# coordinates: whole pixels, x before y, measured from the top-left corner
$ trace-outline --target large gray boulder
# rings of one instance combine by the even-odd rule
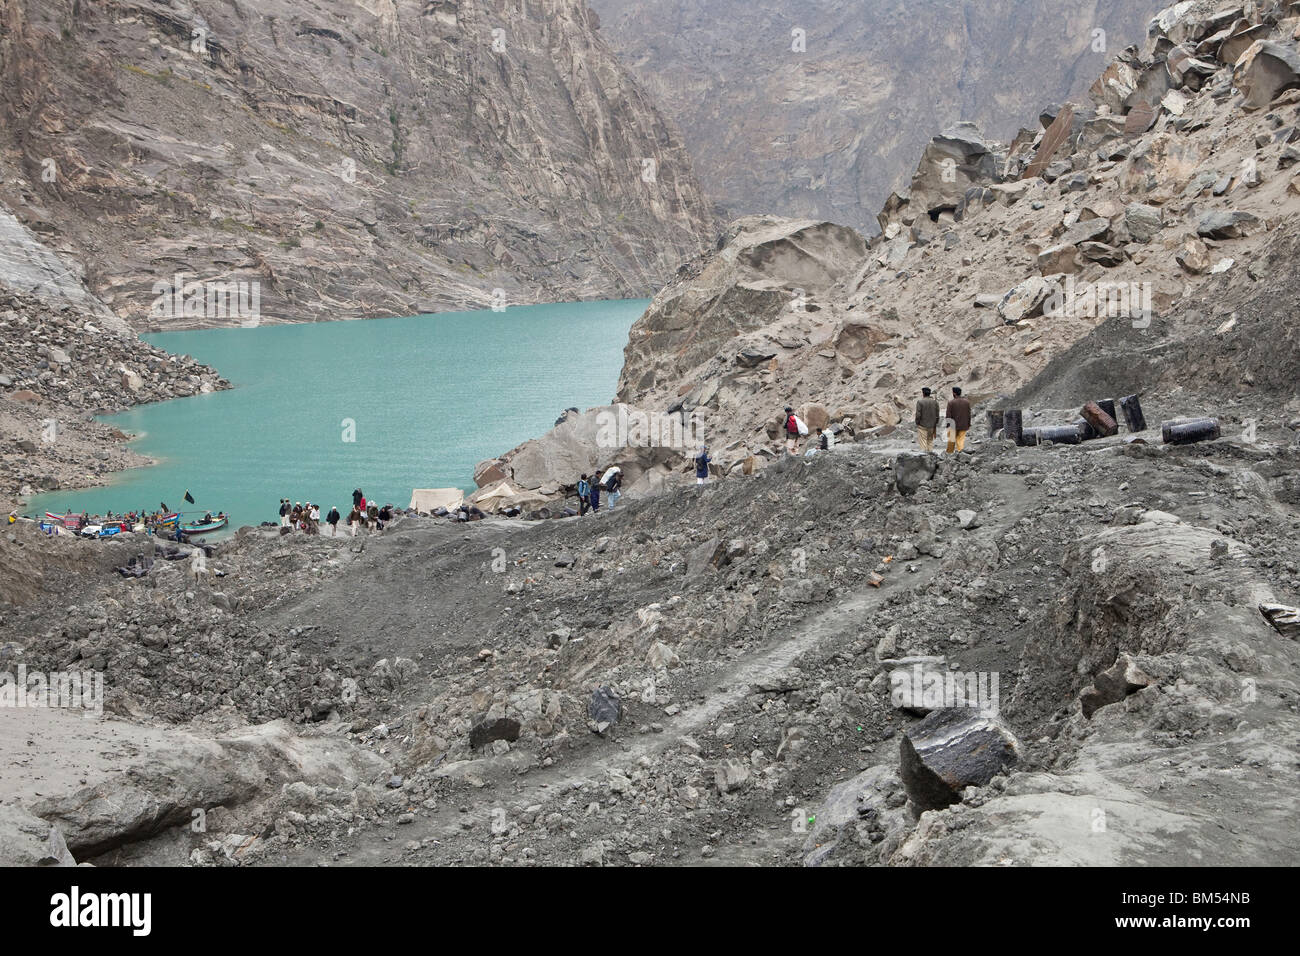
[[[1163,219],[1159,209],[1149,205],[1135,203],[1129,205],[1125,211],[1124,218],[1125,224],[1134,240],[1141,243],[1147,243],[1163,229]]]
[[[1263,231],[1265,224],[1255,216],[1247,212],[1235,211],[1217,211],[1208,213],[1198,222],[1197,231],[1200,236],[1218,240],[1239,238]]]
[[[989,185],[998,181],[997,159],[993,148],[973,123],[959,123],[932,139],[927,146],[911,182],[911,201],[918,214],[922,212],[933,215],[944,210],[955,211],[962,203],[968,189],[973,186]]]
[[[1262,109],[1283,91],[1300,87],[1300,55],[1292,48],[1268,41],[1258,40],[1237,61],[1234,71],[1234,83],[1244,96],[1246,105],[1251,108]]]
[[[54,866],[76,866],[76,862],[58,828],[14,805],[0,806],[0,867]]]
[[[947,708],[936,710],[906,731],[900,743],[900,772],[909,798],[917,815],[929,810],[939,810],[960,801],[964,788],[985,786],[994,777],[1014,767],[1020,759],[1021,747],[1014,733],[1000,717],[971,708]]]
[[[916,453],[904,453],[895,460],[894,469],[895,486],[901,495],[908,496],[913,494],[926,482],[932,479],[938,470],[939,464],[938,458],[932,454]]]

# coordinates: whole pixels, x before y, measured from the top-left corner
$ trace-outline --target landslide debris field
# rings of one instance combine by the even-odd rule
[[[66,708],[0,708],[0,862],[211,865],[578,865],[1293,864],[1300,860],[1296,775],[1300,762],[1300,417],[1295,224],[1300,193],[1300,3],[1176,5],[1153,20],[1145,48],[1121,53],[1091,91],[1095,109],[1066,104],[1003,147],[962,126],[931,141],[909,189],[890,197],[872,241],[833,224],[754,217],[731,225],[713,252],[687,262],[630,332],[619,401],[702,419],[720,477],[700,488],[677,449],[602,446],[593,408],[476,470],[484,497],[549,499],[591,467],[621,466],[627,493],[613,514],[546,520],[399,518],[378,535],[332,539],[248,527],[204,552],[127,535],[100,542],[45,537],[25,519],[0,530],[0,674],[102,673],[104,720]],[[126,463],[124,450],[90,462],[91,410],[223,386],[217,372],[184,361],[131,364],[68,308],[32,319],[33,304],[14,300],[8,325],[24,335],[6,394],[0,425],[17,440],[0,494],[90,479]],[[1021,408],[1027,428],[1071,423],[1085,403],[1140,393],[1149,429],[1070,445],[1020,447],[984,431],[985,412]],[[946,396],[956,383],[975,401],[977,424],[964,454],[932,459],[912,454],[909,413],[923,384]],[[1149,311],[1057,310],[1052,290],[1067,282],[1148,286]],[[841,444],[808,460],[780,455],[775,422],[785,403]],[[1162,421],[1205,414],[1218,418],[1221,438],[1181,447],[1160,443]],[[61,460],[34,432],[48,402],[79,444]],[[140,578],[115,573],[134,558],[154,561]]]
[[[250,528],[214,549],[204,581],[188,579],[189,561],[162,561],[142,580],[112,574],[136,546],[43,538],[22,523],[3,537],[0,565],[48,567],[33,596],[0,622],[0,662],[46,671],[92,668],[105,671],[108,721],[29,711],[2,739],[6,767],[25,758],[23,780],[6,775],[0,810],[41,832],[35,818],[54,824],[76,860],[110,864],[797,864],[1294,863],[1300,650],[1293,626],[1269,624],[1259,605],[1297,603],[1300,587],[1294,543],[1300,520],[1295,434],[1280,429],[1184,447],[1126,443],[1127,434],[1071,447],[1023,448],[988,438],[941,462],[931,481],[904,452],[915,494],[901,495],[895,474],[901,448],[879,438],[771,466],[758,475],[624,503],[601,517],[461,524],[408,516],[373,537],[327,539]],[[998,676],[998,734],[1014,735],[1015,762],[948,808],[915,815],[934,795],[900,778],[900,754],[924,707],[899,708],[889,674],[914,668]],[[622,719],[596,734],[587,707],[600,686],[618,694]],[[93,756],[103,738],[117,760]]]

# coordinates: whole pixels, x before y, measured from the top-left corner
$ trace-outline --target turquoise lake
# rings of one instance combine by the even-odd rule
[[[512,307],[502,312],[446,313],[413,317],[149,334],[144,339],[174,354],[188,354],[215,368],[235,386],[231,390],[134,408],[103,420],[139,437],[131,446],[159,464],[119,473],[108,487],[45,494],[31,498],[26,513],[152,509],[164,502],[174,510],[229,512],[232,527],[278,520],[278,499],[319,503],[324,515],[332,505],[347,513],[353,488],[361,487],[369,499],[406,508],[413,488],[459,487],[470,492],[474,465],[549,430],[565,408],[608,404],[613,398],[631,325],[648,305],[648,299]],[[188,488],[196,504],[182,501]]]

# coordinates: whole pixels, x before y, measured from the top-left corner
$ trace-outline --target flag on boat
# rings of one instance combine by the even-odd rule
[[[195,503],[195,500],[192,496],[189,490],[187,489],[184,495],[184,500],[189,503]]]

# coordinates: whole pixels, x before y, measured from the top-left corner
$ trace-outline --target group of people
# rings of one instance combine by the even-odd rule
[[[930,388],[922,388],[922,398],[917,401],[915,417],[918,446],[925,453],[932,453],[937,432],[941,421],[947,422],[947,454],[964,451],[968,432],[971,426],[972,409],[969,400],[965,398],[961,387],[953,386],[952,398],[948,400],[941,419],[938,399],[934,397]]]
[[[579,515],[585,515],[589,512],[599,513],[602,501],[602,490],[608,497],[607,511],[613,511],[621,495],[622,472],[619,467],[613,466],[602,470],[597,470],[590,476],[586,473],[582,474],[577,484],[577,492],[579,499]]]
[[[799,453],[799,447],[801,440],[811,434],[808,426],[795,412],[791,406],[785,406],[781,426],[784,430],[786,437],[786,450],[788,454],[795,455]],[[836,438],[830,427],[826,427],[819,434],[817,440],[819,450],[828,451],[836,445]],[[815,453],[811,450],[806,454],[811,455]]]
[[[353,491],[353,506],[346,518],[346,524],[352,536],[356,535],[358,528],[380,530],[393,518],[393,507],[390,503],[382,506],[367,500],[362,490],[358,488]],[[281,527],[300,530],[308,534],[320,534],[321,510],[318,504],[297,502],[291,503],[289,499],[281,498],[279,512]],[[339,523],[344,519],[337,506],[332,506],[324,518],[331,537],[336,536]]]
[[[918,445],[923,452],[931,453],[941,424],[945,425],[947,454],[964,451],[968,432],[971,428],[972,408],[961,387],[955,385],[952,389],[952,398],[948,400],[941,416],[939,403],[931,388],[925,387],[916,405],[915,418]],[[786,406],[782,422],[786,438],[786,449],[789,454],[798,454],[801,439],[809,435],[809,428],[797,415],[792,407]],[[821,450],[829,450],[835,443],[834,435],[827,428],[818,436]],[[697,477],[701,476],[700,458],[697,458]],[[704,467],[704,476],[707,476],[707,460]],[[700,454],[707,458],[705,450]]]

